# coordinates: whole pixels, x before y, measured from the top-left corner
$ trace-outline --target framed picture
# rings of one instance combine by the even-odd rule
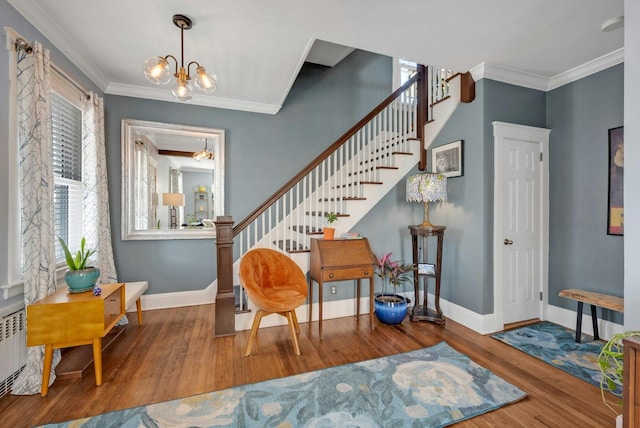
[[[451,143],[436,147],[431,150],[432,158],[432,172],[442,174],[447,177],[457,177],[463,175],[463,140],[459,140]]]
[[[431,275],[435,275],[435,265],[433,264],[423,263],[419,263],[418,266],[418,273],[421,274]]]
[[[609,171],[608,178],[609,182],[608,187],[608,204],[607,227],[607,234],[612,235],[618,235],[622,236],[624,233],[624,214],[623,191],[624,158],[623,135],[623,127],[608,129],[608,145]]]

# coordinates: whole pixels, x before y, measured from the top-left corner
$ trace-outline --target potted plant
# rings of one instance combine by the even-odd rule
[[[323,228],[323,238],[327,240],[331,240],[334,239],[335,232],[335,228],[331,227],[333,223],[338,220],[338,216],[336,213],[332,212],[328,212],[324,214],[324,215],[326,219],[328,226]]]
[[[604,345],[598,357],[598,365],[602,374],[601,385],[601,393],[603,401],[607,407],[613,411],[616,416],[616,427],[622,427],[622,417],[621,413],[622,407],[623,377],[623,358],[624,354],[623,349],[623,339],[635,336],[640,336],[640,331],[630,331],[616,334]],[[604,393],[609,392],[619,399],[616,401],[610,401]]]
[[[68,268],[65,274],[65,279],[70,293],[78,293],[92,290],[100,275],[100,272],[98,268],[87,265],[89,257],[95,253],[95,250],[86,248],[86,241],[84,237],[80,241],[80,250],[73,256],[62,238],[58,237],[60,243],[64,252],[66,261]]]
[[[416,267],[412,264],[406,264],[399,261],[392,261],[391,258],[392,253],[387,253],[376,260],[375,267],[375,274],[382,279],[383,285],[383,289],[382,293],[375,296],[374,304],[375,308],[375,313],[379,320],[386,324],[398,324],[406,317],[408,302],[406,298],[395,293],[387,294],[387,285],[390,284],[395,288],[403,282],[412,280],[407,274],[414,271]]]

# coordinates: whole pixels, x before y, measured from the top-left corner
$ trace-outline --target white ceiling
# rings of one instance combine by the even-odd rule
[[[106,93],[173,101],[168,88],[154,86],[146,81],[142,72],[144,59],[158,55],[180,55],[180,31],[172,22],[172,15],[180,13],[193,19],[194,27],[185,33],[185,62],[196,60],[218,76],[218,89],[211,95],[196,95],[190,103],[275,114],[282,105],[315,40],[319,40],[460,71],[466,71],[483,64],[498,70],[519,73],[531,80],[548,81],[612,53],[623,51],[623,29],[602,33],[601,26],[605,20],[623,15],[623,0],[347,0],[188,0],[118,0],[98,1],[76,0],[7,0]]]

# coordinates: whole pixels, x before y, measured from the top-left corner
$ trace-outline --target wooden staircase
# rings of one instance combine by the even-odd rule
[[[425,170],[427,149],[460,102],[471,102],[475,96],[473,80],[469,73],[456,74],[436,83],[442,94],[426,109],[429,92],[426,88],[429,79],[424,67],[420,66],[416,75],[384,101],[247,217],[233,228],[234,261],[233,266],[233,284],[240,284],[237,273],[240,257],[253,248],[264,247],[277,249],[288,254],[306,273],[309,268],[310,239],[321,237],[325,222],[324,213],[333,212],[338,214],[339,220],[335,223],[336,237],[348,231],[417,165],[420,170]],[[236,314],[236,329],[249,329],[252,315],[241,312]],[[229,267],[218,265],[218,272]],[[240,307],[248,306],[241,300]]]

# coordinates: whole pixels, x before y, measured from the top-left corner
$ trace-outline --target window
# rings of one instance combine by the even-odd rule
[[[54,184],[55,184],[54,199],[55,233],[65,241],[72,252],[77,251],[82,235],[82,112],[79,108],[54,91],[51,96]],[[64,253],[60,244],[56,238],[56,263],[65,263]]]

